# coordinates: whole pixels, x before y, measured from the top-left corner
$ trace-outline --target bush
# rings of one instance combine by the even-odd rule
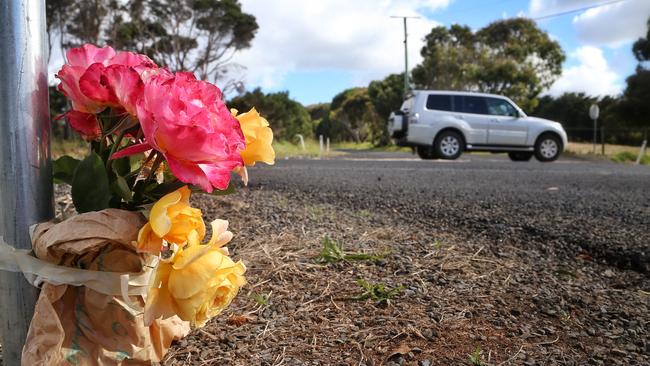
[[[638,155],[634,153],[627,151],[625,152],[621,152],[613,156],[612,159],[613,161],[621,163],[634,162],[636,162]],[[646,165],[650,165],[650,156],[648,155],[644,155],[641,160],[641,164]]]

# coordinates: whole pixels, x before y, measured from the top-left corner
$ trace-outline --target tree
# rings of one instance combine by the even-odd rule
[[[412,72],[415,84],[419,87],[429,89],[463,90],[473,88],[475,84],[476,74],[480,65],[476,64],[474,43],[476,38],[469,27],[455,24],[448,29],[442,26],[436,27],[425,37],[425,45],[420,52],[423,58],[422,63],[416,66]]]
[[[235,72],[240,67],[230,62],[235,53],[250,46],[258,27],[255,17],[242,11],[239,0],[92,0],[82,1],[60,0],[47,0],[48,33],[51,47],[54,39],[58,39],[62,50],[85,43],[108,44],[118,49],[130,50],[146,54],[159,64],[175,71],[183,70],[192,72],[201,79],[220,83],[221,89],[230,90],[234,88],[244,90]]]
[[[284,140],[293,139],[296,134],[300,134],[308,136],[312,133],[312,125],[310,116],[307,110],[299,103],[289,98],[288,92],[281,92],[265,94],[259,88],[234,98],[230,101],[229,106],[236,109],[241,113],[246,112],[254,107],[268,120],[276,138],[280,140]]]
[[[434,89],[467,90],[506,95],[513,99],[525,110],[533,110],[537,103],[537,96],[554,82],[561,73],[561,69],[565,56],[559,44],[554,41],[531,20],[522,18],[495,21],[474,33],[467,26],[453,25],[449,28],[439,27],[432,29],[421,52],[424,61],[413,70],[414,81],[419,88]]]
[[[201,79],[214,81],[226,79],[234,65],[229,63],[236,52],[249,47],[258,28],[255,17],[242,11],[240,3],[236,0],[132,0],[123,7],[123,12],[129,16],[120,15],[112,20],[111,42],[118,48],[131,48],[147,54],[155,60],[173,70],[185,70],[193,72]]]
[[[333,97],[330,107],[330,112],[327,120],[328,130],[326,135],[335,140],[342,141],[351,141],[362,142],[369,139],[374,142],[378,141],[382,133],[375,130],[377,125],[381,123],[379,116],[377,114],[368,94],[368,88],[354,88],[345,90]]]
[[[636,126],[644,128],[646,139],[647,137],[647,131],[650,126],[650,70],[643,65],[644,62],[650,61],[650,17],[648,20],[648,31],[646,37],[638,39],[633,46],[633,52],[639,63],[634,74],[630,76],[626,79],[626,85],[620,105],[620,113],[629,121]]]
[[[387,145],[390,141],[386,124],[390,113],[399,109],[404,99],[403,90],[403,83],[404,73],[400,74],[392,74],[380,81],[372,81],[368,87],[368,95],[378,117],[370,127],[373,143],[380,146]]]

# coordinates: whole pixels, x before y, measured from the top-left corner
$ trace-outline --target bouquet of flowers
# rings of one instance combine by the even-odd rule
[[[34,251],[39,258],[64,266],[101,271],[128,272],[149,271],[147,288],[138,297],[127,289],[125,296],[83,293],[85,297],[73,296],[72,309],[62,310],[53,304],[68,297],[44,288],[41,297],[47,296],[42,312],[57,314],[66,336],[54,351],[43,348],[43,339],[29,343],[30,336],[37,337],[40,328],[52,327],[51,320],[43,319],[33,321],[23,355],[35,354],[76,361],[85,356],[92,361],[129,359],[137,361],[159,361],[174,338],[183,337],[187,331],[174,332],[180,323],[200,328],[226,308],[246,281],[244,264],[231,258],[225,246],[233,237],[225,220],[217,219],[211,222],[211,236],[208,241],[201,210],[190,206],[190,194],[197,191],[215,194],[232,193],[231,172],[240,175],[246,185],[248,177],[246,167],[259,162],[274,164],[275,154],[271,146],[273,134],[267,121],[254,109],[242,114],[228,109],[218,86],[196,79],[192,73],[170,71],[157,65],[145,55],[86,45],[67,52],[67,62],[57,74],[60,81],[58,88],[70,101],[72,108],[62,116],[89,144],[89,152],[81,161],[66,155],[53,162],[54,181],[70,183],[72,199],[79,215],[58,224],[39,225],[34,232]],[[118,316],[112,313],[96,315],[110,303],[117,306],[130,322],[124,331],[108,325],[110,335],[102,333],[101,319]],[[115,346],[115,341],[105,341],[121,333],[137,343],[130,352]],[[66,329],[66,310],[72,312],[71,329]],[[156,351],[135,354],[148,347]],[[172,331],[163,329],[174,320]]]

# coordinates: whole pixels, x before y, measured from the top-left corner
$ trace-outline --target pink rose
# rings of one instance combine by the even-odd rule
[[[240,153],[245,147],[245,140],[238,121],[232,115],[222,100],[222,92],[214,85],[197,79],[190,73],[178,73],[174,75],[166,71],[162,71],[148,77],[144,87],[143,97],[137,105],[137,116],[140,121],[146,142],[124,150],[114,157],[126,155],[130,152],[141,151],[149,146],[163,154],[172,173],[183,182],[197,185],[207,192],[212,192],[214,187],[221,190],[228,188],[231,170],[242,167],[243,163]]]
[[[143,89],[143,83],[140,76],[143,72],[157,67],[147,56],[129,52],[116,52],[109,46],[99,48],[89,43],[81,47],[69,50],[67,54],[68,61],[56,75],[62,81],[57,88],[70,99],[75,115],[66,114],[71,124],[84,138],[88,138],[87,130],[76,129],[72,119],[85,120],[87,128],[92,120],[96,121],[94,114],[99,113],[108,107],[124,110],[135,117],[137,100],[141,97]],[[87,115],[83,117],[80,112]]]

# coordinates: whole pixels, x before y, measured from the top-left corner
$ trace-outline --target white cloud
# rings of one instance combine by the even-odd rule
[[[622,89],[621,79],[618,74],[611,69],[606,60],[601,49],[593,46],[581,46],[569,55],[569,61],[576,60],[578,65],[565,68],[561,76],[546,93],[557,97],[565,92],[583,92],[589,95],[597,96],[610,95],[614,95],[620,93]]]
[[[617,47],[635,40],[640,37],[646,34],[647,27],[646,23],[650,14],[650,1],[646,0],[630,0],[590,9],[574,17],[573,22],[577,31],[578,38],[584,42],[590,44],[606,44],[613,47]]]
[[[645,34],[647,28],[646,23],[650,14],[650,0],[627,0],[591,8],[573,16],[573,24],[577,34],[578,40],[585,44],[600,46],[618,47],[627,44]],[[531,17],[537,17],[579,9],[604,3],[603,1],[589,0],[531,0],[529,10]]]
[[[238,54],[234,60],[247,68],[245,74],[246,84],[250,87],[259,85],[266,88],[278,88],[288,73],[294,70],[306,71],[339,70],[352,72],[356,83],[363,84],[375,78],[403,70],[403,29],[401,19],[390,18],[391,15],[419,16],[419,10],[426,9],[432,10],[447,7],[451,0],[340,0],[318,1],[286,0],[242,0],[243,10],[256,16],[260,28],[251,48]],[[411,67],[421,60],[419,52],[423,44],[422,38],[438,23],[425,18],[409,20],[409,59]]]

